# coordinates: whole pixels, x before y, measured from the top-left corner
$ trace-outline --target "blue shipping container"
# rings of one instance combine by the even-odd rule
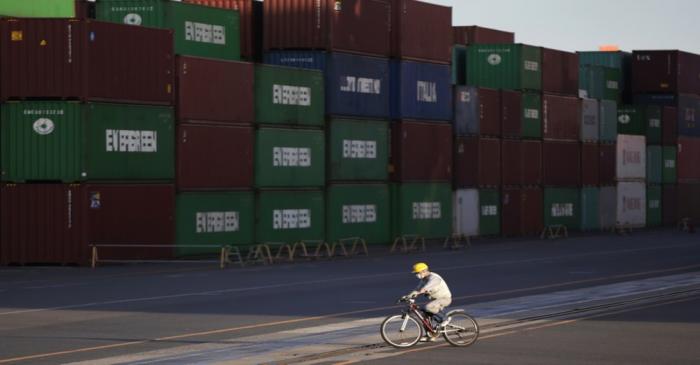
[[[648,105],[671,106],[676,106],[677,102],[675,94],[638,94],[634,96],[634,105]]]
[[[700,96],[688,94],[639,94],[634,96],[635,104],[646,105],[672,106],[678,108],[678,135],[683,136],[700,137]]]
[[[479,111],[478,88],[469,86],[459,86],[454,88],[454,133],[459,136],[479,134],[479,120],[480,122]]]
[[[391,119],[420,119],[438,121],[452,121],[452,91],[450,66],[409,61],[403,61],[391,60]]]
[[[265,53],[265,63],[286,66],[321,70],[325,74],[326,110],[327,115],[366,117],[388,119],[390,115],[389,60],[384,58],[362,56],[343,53],[331,53],[320,51],[277,51]]]

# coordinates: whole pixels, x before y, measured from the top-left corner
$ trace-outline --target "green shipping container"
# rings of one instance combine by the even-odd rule
[[[618,109],[618,133],[628,135],[641,135],[645,136],[647,133],[647,127],[648,123],[646,119],[645,107],[639,106],[620,106]]]
[[[391,204],[392,238],[408,235],[420,235],[427,239],[439,238],[443,239],[451,235],[452,215],[452,192],[451,185],[447,183],[407,183],[403,184],[390,184]]]
[[[585,91],[587,98],[598,99],[602,99],[604,94],[605,76],[604,68],[600,66],[582,65],[579,68],[579,90]]]
[[[664,164],[663,151],[661,146],[652,145],[646,147],[646,176],[648,184],[661,184],[663,181],[663,166]]]
[[[662,199],[662,189],[660,185],[647,185],[647,200],[646,219],[646,223],[647,227],[658,227],[662,225],[663,218]]]
[[[621,100],[622,80],[622,73],[620,69],[604,67],[604,81],[603,94],[601,99],[606,100],[610,100],[618,102]]]
[[[254,224],[254,194],[250,192],[189,192],[187,193],[179,193],[176,198],[176,252],[178,256],[185,256],[220,253],[220,249],[210,248],[178,247],[185,245],[228,245],[233,246],[254,244],[253,230]]]
[[[0,15],[15,17],[53,18],[71,18],[76,17],[76,0],[0,0]]]
[[[301,241],[320,241],[325,239],[325,216],[324,193],[320,190],[301,190],[293,191],[258,191],[256,199],[256,218],[255,222],[256,242],[261,243],[293,243]]]
[[[581,189],[581,201],[580,205],[581,209],[581,218],[580,229],[583,231],[592,231],[600,229],[600,189],[596,187],[585,187]]]
[[[325,121],[324,116],[325,105],[323,75],[321,71],[268,65],[255,65],[255,108],[256,122],[260,124],[277,124],[298,125],[322,127]]]
[[[489,236],[500,235],[501,231],[500,193],[499,190],[491,189],[481,189],[479,192],[479,232],[480,236]]]
[[[255,185],[259,188],[298,187],[321,187],[325,185],[325,147],[324,132],[320,130],[272,128],[259,128],[256,133],[255,174]]]
[[[677,147],[671,146],[663,146],[663,184],[675,184],[677,181]]]
[[[452,85],[466,85],[466,67],[467,51],[467,47],[462,45],[454,45],[452,49],[452,62],[451,64],[452,70],[451,74],[452,78]]]
[[[600,125],[599,129],[600,133],[599,136],[601,142],[616,142],[618,131],[618,111],[616,101],[604,100],[600,102]]]
[[[662,128],[661,124],[662,116],[662,111],[661,107],[652,105],[645,106],[645,117],[647,125],[646,133],[647,139],[647,144],[661,145],[662,141]]]
[[[541,90],[541,48],[518,44],[500,44],[498,45],[473,45],[468,47],[467,54],[467,84],[471,86],[484,87],[497,89],[526,90],[536,91]]]
[[[174,30],[175,54],[229,60],[240,60],[240,16],[238,11],[165,0],[101,0],[96,2],[95,9],[95,15],[97,20]]]
[[[361,185],[332,185],[328,187],[326,198],[326,242],[335,242],[341,239],[359,237],[363,239],[369,244],[387,244],[391,239],[390,224],[389,220],[390,214],[389,187],[385,184],[365,184]]]
[[[328,137],[328,180],[333,181],[386,181],[388,177],[389,154],[388,150],[389,136],[389,123],[385,121],[339,119],[333,119],[329,121]]]
[[[563,225],[572,230],[576,230],[580,229],[581,216],[580,199],[580,190],[569,188],[545,188],[544,197],[544,226],[559,225]]]
[[[541,95],[537,93],[524,92],[522,96],[523,115],[522,138],[526,138],[538,139],[542,137],[542,104]]]
[[[626,59],[631,58],[631,54],[627,54],[623,52],[619,51],[610,52],[606,51],[584,51],[582,52],[578,52],[580,65],[592,65],[603,66],[618,69],[622,69]]]

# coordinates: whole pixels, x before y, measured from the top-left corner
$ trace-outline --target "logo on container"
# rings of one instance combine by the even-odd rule
[[[461,91],[459,94],[460,98],[459,98],[462,103],[467,103],[471,102],[471,92],[467,91]]]
[[[273,229],[276,230],[301,229],[307,229],[311,227],[311,211],[308,209],[282,209],[280,210],[273,210]]]
[[[311,106],[311,89],[308,87],[273,84],[273,104],[304,106]]]
[[[685,108],[685,118],[684,118],[686,122],[695,122],[695,109],[693,108]]]
[[[630,151],[624,150],[623,153],[623,164],[640,164],[641,162],[641,152],[639,151]]]
[[[220,25],[216,25],[196,22],[186,21],[185,24],[185,40],[201,43],[206,43],[218,45],[226,45],[225,27]]]
[[[649,208],[652,209],[659,209],[660,207],[660,201],[658,200],[650,200],[649,203]]]
[[[656,118],[652,118],[654,119],[649,119],[649,127],[654,128],[660,128],[661,126],[661,120]]]
[[[46,118],[40,118],[33,123],[33,129],[37,134],[42,135],[46,135],[50,134],[54,131],[55,127],[55,126],[54,122],[50,119]]]
[[[142,25],[142,16],[136,13],[130,13],[125,16],[123,20],[124,24],[131,25],[135,25],[139,26]]]
[[[442,218],[441,206],[441,202],[414,202],[412,205],[412,216],[414,220],[436,220]]]
[[[525,110],[524,108],[524,118],[527,119],[539,119],[539,113],[540,113],[538,109],[530,109],[526,108]]]
[[[534,61],[530,61],[526,60],[524,63],[523,68],[524,66],[524,70],[529,71],[538,72],[539,70],[539,63]]]
[[[497,216],[498,214],[498,209],[496,205],[485,205],[481,206],[481,215],[484,216]]]
[[[90,195],[90,208],[93,209],[97,209],[101,208],[101,193],[99,192],[91,192]]]
[[[672,169],[676,167],[676,161],[672,159],[668,159],[670,160],[665,160],[664,163],[665,168],[667,168]]]
[[[352,92],[362,94],[373,94],[377,95],[381,94],[381,80],[377,79],[367,78],[351,76],[342,76],[341,79],[341,83],[340,90],[344,92]]]
[[[417,101],[422,102],[437,103],[437,85],[435,82],[423,81],[417,81]]]
[[[157,153],[157,131],[143,130],[129,130],[105,129],[106,139],[106,152],[130,152],[153,153]]]
[[[345,224],[371,223],[375,223],[377,219],[376,209],[376,205],[342,205],[342,223]]]
[[[619,83],[616,81],[612,80],[608,80],[606,86],[607,84],[607,88],[613,90],[618,90],[619,88]]]
[[[311,148],[284,147],[273,147],[273,167],[311,167]]]
[[[574,207],[573,203],[556,203],[551,205],[551,215],[554,217],[573,217],[574,215],[573,210],[574,212]]]
[[[377,159],[377,145],[376,141],[350,140],[343,140],[343,158],[352,159]]]
[[[236,211],[226,211],[224,212],[197,212],[195,216],[196,224],[196,233],[211,233],[232,232],[236,232],[240,230],[240,213]]]
[[[642,199],[638,197],[627,197],[623,196],[623,210],[624,212],[631,211],[640,211],[642,208]]]
[[[487,61],[490,65],[495,66],[500,65],[502,62],[502,56],[498,54],[494,53],[491,54],[487,56]]]
[[[629,124],[631,121],[631,116],[628,114],[621,114],[618,118],[618,122],[622,124]]]

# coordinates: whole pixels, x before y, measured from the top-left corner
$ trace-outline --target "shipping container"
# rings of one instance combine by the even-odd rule
[[[391,181],[400,182],[424,182],[428,181],[441,182],[451,181],[453,176],[452,169],[453,160],[452,149],[452,125],[444,123],[408,121],[394,122],[391,126],[390,155],[390,164],[389,168]]]
[[[526,236],[539,235],[543,229],[543,217],[540,213],[543,209],[543,190],[539,187],[505,187],[502,191],[502,233],[506,236]]]
[[[658,106],[652,106],[647,106],[645,112],[646,125],[646,129],[647,143],[649,144],[660,145],[662,142],[662,138],[663,134],[661,122],[662,120],[662,108]]]
[[[675,184],[677,181],[677,147],[673,146],[663,146],[662,149],[663,158],[662,175],[662,180],[663,184]]]
[[[599,146],[599,151],[600,155],[599,160],[599,180],[601,185],[611,185],[615,183],[616,175],[616,157],[617,151],[615,143],[601,143]]]
[[[661,184],[663,181],[663,172],[664,160],[662,146],[650,145],[646,149],[646,180],[648,184]]]
[[[600,116],[601,108],[598,100],[592,99],[583,99],[581,102],[581,109],[582,113],[581,122],[581,141],[598,141],[600,137]]]
[[[678,106],[678,95],[674,94],[656,94],[635,94],[633,97],[634,105],[648,105],[671,106]]]
[[[254,129],[250,126],[210,125],[181,123],[177,129],[177,142],[176,177],[178,191],[244,189],[251,188],[254,183]]]
[[[254,123],[254,102],[253,98],[254,88],[253,82],[254,76],[253,63],[234,62],[181,56],[177,58],[176,98],[177,102],[177,117],[179,122],[196,123],[202,121],[206,123],[216,122],[223,123]]]
[[[312,49],[347,52],[388,57],[391,50],[392,34],[391,29],[392,5],[391,0],[346,0],[341,2],[333,0],[267,0],[263,2],[264,8],[264,50],[293,49]]]
[[[546,48],[542,48],[541,52],[542,64],[542,92],[547,93],[574,96],[578,96],[579,78],[579,61],[578,54]]]
[[[501,204],[500,191],[497,189],[479,189],[479,235],[483,237],[486,236],[495,236],[501,234]]]
[[[646,227],[660,227],[663,223],[662,193],[662,189],[660,185],[648,185],[647,188]]]
[[[621,92],[621,98],[627,102],[631,102],[629,92],[631,89],[632,53],[621,51],[585,51],[583,52],[578,52],[580,65],[586,65],[601,66],[619,70],[620,74],[620,80],[619,89]]]
[[[678,185],[677,195],[678,209],[678,220],[689,218],[693,225],[697,225],[697,222],[700,222],[700,184],[696,183],[682,183]]]
[[[561,225],[565,226],[570,230],[579,230],[581,221],[580,190],[575,188],[545,188],[544,191],[543,207],[544,211],[544,226]]]
[[[544,141],[542,149],[543,185],[548,186],[577,186],[581,185],[581,146],[579,142],[548,141]]]
[[[157,0],[101,0],[96,2],[95,9],[95,16],[97,20],[138,26],[168,29],[174,31],[174,50],[176,54],[228,60],[240,60],[240,19],[239,12],[230,10],[181,2]]]
[[[662,144],[665,146],[676,146],[678,137],[678,128],[679,124],[678,121],[679,117],[678,113],[678,109],[674,107],[663,107],[662,114]]]
[[[640,104],[656,108],[660,108],[662,110],[653,110],[654,115],[659,114],[662,121],[663,137],[663,143],[667,145],[671,145],[675,144],[675,136],[680,135],[700,137],[700,124],[697,116],[700,115],[700,95],[682,94],[677,95],[671,94],[641,94],[635,96],[635,101]]]
[[[272,128],[261,128],[256,131],[255,155],[255,187],[260,188],[306,187],[320,187],[325,185],[325,141],[324,132],[320,130]]]
[[[599,102],[600,108],[599,138],[601,142],[616,142],[618,131],[617,129],[618,125],[618,110],[616,101],[603,100]]]
[[[580,138],[581,126],[581,99],[574,97],[560,96],[548,94],[544,94],[542,99],[543,105],[543,138],[548,139],[579,141]]]
[[[390,118],[390,99],[389,60],[385,58],[372,57],[342,53],[331,53],[320,51],[288,51],[270,51],[265,54],[265,62],[269,64],[319,70],[324,73],[325,81],[325,88],[326,114],[364,117],[385,118]]]
[[[580,229],[583,231],[590,231],[599,230],[601,222],[600,215],[600,189],[597,187],[583,187],[581,190],[581,201],[580,205],[581,209],[581,216]]]
[[[700,137],[700,96],[696,95],[680,95],[678,98],[678,135],[696,137]]]
[[[259,58],[261,54],[262,38],[261,40],[262,30],[262,2],[255,0],[183,0],[183,2],[188,3],[215,7],[225,9],[236,10],[239,14],[240,26],[239,24],[240,36],[240,52],[243,59],[253,62],[259,62]]]
[[[541,48],[518,44],[511,45],[473,45],[468,47],[467,62],[467,84],[471,86],[484,87],[497,89],[526,90],[538,91],[542,89]]]
[[[364,184],[360,185],[329,185],[326,194],[326,242],[336,242],[342,239],[357,237],[364,239],[369,244],[388,244],[391,240],[389,188],[387,184]]]
[[[315,126],[319,127],[324,125],[324,108],[325,104],[323,74],[319,71],[267,65],[255,65],[254,89],[255,110],[256,124],[280,124],[310,126]]]
[[[1,19],[0,24],[0,94],[1,100],[35,98],[76,99],[98,101],[115,101],[129,103],[169,105],[173,104],[174,70],[172,31],[128,26],[94,21],[83,21],[63,19]],[[27,62],[28,58],[35,62]]]
[[[700,181],[700,138],[684,137],[678,137],[677,162],[677,176],[679,182],[693,182]]]
[[[242,246],[254,244],[254,194],[250,192],[189,192],[176,195],[176,234],[175,247],[177,256],[187,256],[209,254],[217,254],[221,252],[221,248],[181,247],[185,246],[225,246]]]
[[[541,96],[536,93],[523,93],[516,91],[501,90],[501,133],[504,138],[541,138],[542,134],[541,103]]]
[[[646,116],[646,106],[637,106],[625,105],[623,106],[619,106],[618,111],[618,133],[628,135],[637,135],[646,136],[648,122]]]
[[[453,26],[453,40],[454,44],[463,45],[486,44],[513,44],[515,39],[515,33],[477,26]]]
[[[584,186],[598,186],[600,183],[600,154],[599,145],[596,143],[581,143],[581,184]]]
[[[613,101],[617,102],[621,100],[622,77],[622,73],[620,69],[611,68],[607,67],[590,65],[581,65],[579,68],[579,96],[582,97],[603,100]]]
[[[542,182],[542,142],[532,140],[509,140],[505,139],[501,141],[501,163],[502,185],[506,186],[535,185],[540,185]]]
[[[613,229],[616,225],[617,205],[617,191],[616,186],[601,186],[599,192],[599,203],[600,229],[603,230]]]
[[[423,61],[427,62],[448,64],[451,58],[450,51],[453,44],[452,15],[452,8],[415,0],[392,0],[391,45],[391,56],[397,59]],[[376,37],[382,35],[387,31],[382,29],[381,33],[368,33],[368,37]]]
[[[391,216],[392,238],[409,235],[418,235],[428,239],[443,239],[451,235],[452,229],[451,225],[452,221],[452,191],[450,183],[428,183],[424,184],[410,183],[390,184],[390,190],[392,211]]]
[[[670,185],[663,185],[662,190],[662,203],[663,225],[669,227],[675,227],[678,223],[678,189],[677,185],[674,184]]]
[[[421,119],[443,121],[451,121],[453,116],[450,66],[417,62],[391,60],[390,65],[390,76],[391,88],[390,92],[391,112],[391,119]]]
[[[301,241],[325,241],[325,202],[323,190],[290,190],[276,191],[259,191],[256,196],[255,221],[256,243],[293,243]]]
[[[618,181],[627,180],[644,180],[646,176],[646,141],[644,136],[626,135],[620,134],[617,139],[616,158],[616,178]]]
[[[86,264],[88,259],[88,247],[85,240],[85,211],[80,208],[84,205],[84,194],[80,185],[49,184],[29,184],[25,185],[3,184],[0,188],[0,250],[0,265],[15,264]]]
[[[493,187],[501,185],[501,140],[490,138],[468,137],[459,137],[455,140],[454,167],[454,185],[457,188],[474,187]]]
[[[452,52],[451,69],[452,83],[453,85],[462,86],[466,85],[466,73],[467,47],[462,45],[453,45],[451,52]]]
[[[681,93],[700,94],[700,55],[680,51],[658,50],[656,51],[634,51],[632,63],[632,92],[637,93],[668,93],[677,94]]]
[[[452,220],[453,234],[463,236],[474,237],[479,235],[479,189],[459,189],[454,191],[453,196],[453,209]]]
[[[455,135],[460,136],[470,135],[501,136],[501,108],[499,90],[459,86],[454,88],[454,117]]]
[[[85,0],[34,0],[28,1],[6,0],[0,0],[0,15],[12,17],[41,18],[84,18],[88,15],[87,12],[88,2]]]
[[[327,177],[329,181],[384,181],[388,180],[389,148],[389,123],[385,121],[371,120],[331,119],[329,123],[327,139],[328,156]]]
[[[616,225],[620,228],[640,228],[645,226],[646,222],[646,208],[647,204],[646,191],[646,186],[644,182],[619,182],[617,185],[617,220]]]

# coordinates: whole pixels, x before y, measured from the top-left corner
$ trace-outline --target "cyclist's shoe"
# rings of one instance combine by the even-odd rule
[[[437,341],[437,337],[424,336],[422,337],[421,337],[419,341],[422,342],[433,342]]]
[[[451,321],[451,317],[448,318],[444,320],[439,324],[439,328],[442,329],[444,329]]]

